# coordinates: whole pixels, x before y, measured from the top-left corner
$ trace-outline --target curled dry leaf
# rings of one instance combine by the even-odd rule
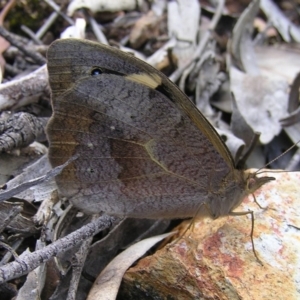
[[[169,220],[160,220],[138,219],[126,218],[119,224],[112,229],[109,235],[108,235],[103,239],[96,242],[91,246],[89,255],[85,265],[85,269],[87,273],[96,278],[100,273],[106,266],[108,261],[110,261],[119,253],[120,249],[125,249],[139,241],[145,238],[155,236],[163,233],[169,228],[170,222]],[[98,254],[101,253],[101,256]]]
[[[247,9],[243,12],[234,29],[234,33],[231,45],[232,64],[230,68],[230,77],[231,89],[236,99],[236,106],[246,122],[254,131],[261,133],[260,140],[263,144],[269,143],[281,130],[281,125],[279,120],[286,115],[287,110],[288,88],[288,84],[284,78],[272,78],[260,74],[260,70],[258,66],[252,41],[253,23],[258,11],[260,1],[256,0],[251,3]],[[239,71],[240,68],[244,72]]]
[[[232,57],[236,66],[247,73],[253,74],[257,74],[258,70],[254,52],[253,43],[252,41],[253,25],[254,20],[259,10],[259,0],[255,0],[249,4],[238,20],[234,28],[233,33],[232,41],[230,47]]]
[[[101,273],[94,283],[92,288],[87,299],[90,300],[97,299],[110,300],[116,299],[120,284],[122,280],[124,274],[127,269],[138,259],[142,256],[151,248],[157,243],[165,238],[170,236],[174,234],[173,232],[165,234],[145,239],[139,242],[130,247],[114,258]]]
[[[280,80],[270,80],[266,77],[260,75],[256,76],[249,75],[242,72],[233,67],[230,69],[231,85],[231,89],[236,98],[237,106],[247,123],[255,131],[261,133],[260,140],[263,144],[270,142],[281,130],[280,119],[287,115],[287,107],[288,93],[287,95],[288,86],[287,82]]]
[[[300,73],[298,73],[293,82],[291,88],[288,103],[288,111],[289,115],[286,117],[280,120],[281,124],[284,128],[284,130],[289,137],[293,142],[294,144],[299,143],[300,137],[300,116],[299,97],[300,75]],[[296,153],[294,158],[289,167],[288,170],[296,170],[296,166],[298,165],[299,158],[299,154],[297,153]]]
[[[285,118],[281,119],[281,122],[282,126],[290,126],[299,122],[300,122],[300,116],[299,97],[300,77],[300,73],[298,73],[293,82],[291,88],[288,103],[288,111],[289,115]]]

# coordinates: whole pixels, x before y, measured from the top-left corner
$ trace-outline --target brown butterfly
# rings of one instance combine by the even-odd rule
[[[78,155],[77,159],[70,163],[56,179],[59,192],[66,197],[77,207],[87,213],[105,212],[112,215],[140,218],[179,218],[192,217],[206,209],[213,218],[229,215],[242,202],[243,198],[274,178],[270,177],[257,177],[256,173],[236,169],[230,152],[218,134],[207,120],[183,92],[163,74],[141,60],[111,47],[84,40],[65,39],[54,42],[50,47],[48,53],[48,65],[49,79],[52,92],[53,115],[48,125],[47,132],[50,144],[49,158],[53,167],[61,165],[74,155]]]

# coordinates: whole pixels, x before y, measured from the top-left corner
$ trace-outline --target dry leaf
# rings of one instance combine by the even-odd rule
[[[253,29],[253,23],[256,16],[259,10],[259,0],[255,0],[247,7],[238,20],[234,28],[233,33],[232,41],[230,47],[231,54],[236,66],[247,73],[256,74],[259,72],[257,66],[254,52],[252,39]]]
[[[20,289],[18,294],[16,298],[16,300],[40,300],[41,298],[42,291],[44,287],[46,274],[46,265],[42,263],[39,267],[29,273],[24,284]],[[41,241],[38,241],[38,244],[41,244]]]
[[[277,78],[285,79],[290,85],[296,76],[300,69],[300,48],[296,45],[290,44],[286,44],[281,46],[264,46],[256,47],[255,50],[256,61],[258,65],[260,70],[260,74],[265,76],[271,79],[279,79]]]
[[[105,11],[113,12],[125,10],[129,11],[132,10],[137,9],[142,6],[143,2],[143,0],[112,0],[114,1],[108,0],[73,0],[69,5],[67,10],[67,14],[71,16],[73,15],[75,11],[81,8],[85,8],[89,9],[93,13]]]
[[[61,34],[60,37],[63,38],[77,38],[84,39],[85,37],[86,22],[85,19],[81,18],[77,18],[75,22],[75,25],[67,27]]]
[[[237,106],[240,112],[247,123],[253,130],[253,131],[261,133],[260,140],[263,144],[269,143],[281,130],[280,119],[287,115],[288,86],[287,82],[280,80],[270,80],[269,78],[260,75],[256,76],[248,75],[233,67],[230,69],[231,89],[236,98]]]
[[[181,0],[179,1],[168,1],[168,34],[170,38],[174,37],[178,40],[173,50],[173,51],[178,60],[179,67],[185,64],[188,59],[194,54],[196,44],[196,40],[199,26],[200,12],[200,3],[196,0]]]
[[[87,299],[92,300],[96,299],[101,300],[101,299],[110,300],[116,299],[117,294],[124,274],[127,269],[138,259],[142,256],[151,248],[157,243],[163,239],[170,236],[174,234],[173,232],[165,234],[145,239],[139,242],[130,247],[114,258],[101,273],[94,283],[92,288]]]

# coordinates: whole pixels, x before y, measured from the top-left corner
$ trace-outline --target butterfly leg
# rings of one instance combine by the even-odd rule
[[[184,237],[188,230],[190,230],[192,226],[194,226],[196,218],[200,216],[199,215],[202,217],[208,216],[214,219],[216,219],[215,218],[212,213],[209,206],[206,202],[202,202],[197,210],[195,214],[192,218],[190,223],[189,224],[185,229],[180,235],[179,237],[175,239],[174,243],[175,243],[180,240],[180,239]],[[205,210],[204,212],[202,209],[201,209],[204,205]],[[201,215],[200,213],[201,210]]]
[[[265,209],[268,207],[262,207],[257,200],[254,194],[252,194],[253,198],[254,198],[254,202],[257,204],[260,209]]]
[[[254,215],[253,211],[250,210],[246,212],[230,212],[229,215],[234,216],[241,216],[249,214],[251,215],[251,229],[250,238],[251,236],[252,249],[255,257],[259,263],[263,266],[263,265],[262,261],[258,258],[258,256],[256,252],[253,238],[254,228]]]

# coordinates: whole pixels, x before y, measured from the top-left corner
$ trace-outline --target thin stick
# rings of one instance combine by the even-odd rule
[[[104,215],[96,220],[91,222],[77,230],[66,236],[56,241],[42,249],[36,251],[32,253],[28,253],[19,257],[19,259],[4,266],[0,267],[0,283],[2,283],[10,280],[24,275],[28,273],[53,257],[58,255],[59,253],[63,253],[72,248],[80,244],[84,241],[88,239],[96,234],[102,230],[110,227],[117,219],[117,218],[105,215]]]
[[[11,35],[9,31],[7,31],[4,27],[0,26],[0,35],[10,43],[10,44],[15,46],[16,47],[23,53],[27,56],[31,58],[35,62],[40,65],[42,65],[46,63],[46,59],[41,55],[28,49],[21,43],[14,38],[13,35]]]
[[[76,23],[73,20],[62,12],[61,13],[61,9],[54,1],[50,0],[44,0],[49,6],[66,20],[70,25],[74,25]]]

